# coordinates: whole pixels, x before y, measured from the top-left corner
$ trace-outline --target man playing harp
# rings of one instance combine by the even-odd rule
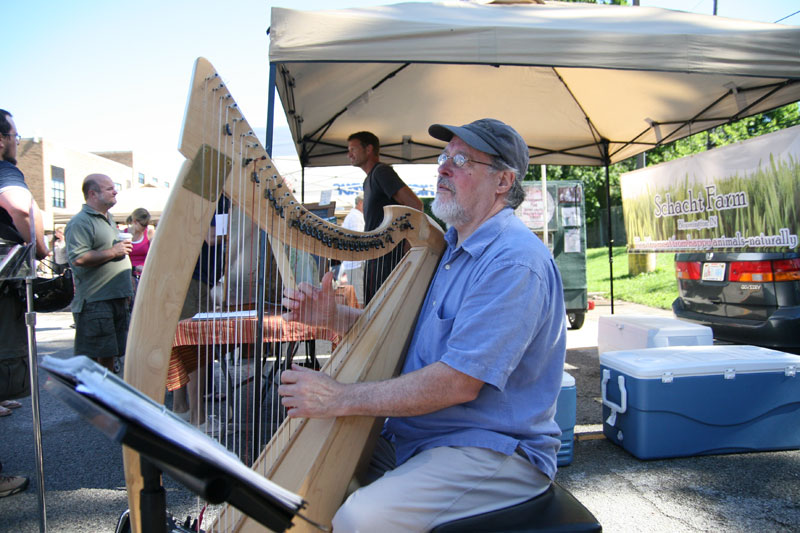
[[[525,198],[521,183],[528,166],[528,147],[516,130],[495,119],[482,119],[460,127],[435,124],[428,129],[433,138],[449,142],[439,158],[438,183],[433,212],[450,226],[445,238],[448,244],[423,303],[400,377],[383,381],[342,384],[321,373],[296,366],[284,373],[279,391],[289,416],[316,418],[361,415],[388,417],[368,472],[359,481],[370,483],[351,494],[333,519],[334,531],[423,531],[452,520],[519,503],[545,491],[555,474],[559,429],[553,418],[565,359],[566,327],[561,278],[551,255],[541,241],[514,216],[513,210]],[[304,284],[284,294],[287,317],[345,332],[361,312],[335,303],[331,286],[332,275],[324,277],[321,289]]]

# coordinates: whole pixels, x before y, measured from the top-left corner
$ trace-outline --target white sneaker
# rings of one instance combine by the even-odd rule
[[[26,490],[29,484],[29,478],[22,476],[0,476],[0,498],[12,495]]]

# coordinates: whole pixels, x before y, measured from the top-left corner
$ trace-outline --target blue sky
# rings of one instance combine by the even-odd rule
[[[133,150],[138,162],[146,172],[166,181],[173,180],[182,159],[176,149],[193,62],[198,55],[208,58],[220,72],[251,125],[258,128],[266,123],[267,108],[268,40],[267,31],[271,6],[308,10],[341,8],[388,4],[391,0],[376,1],[362,0],[301,0],[269,2],[261,0],[231,0],[224,2],[205,0],[71,0],[9,1],[3,10],[4,55],[0,63],[3,74],[0,106],[14,114],[19,131],[23,136],[38,136],[84,151]],[[718,15],[768,22],[772,22],[800,10],[797,0],[718,0]],[[641,0],[640,4],[711,14],[714,0]],[[784,24],[800,25],[800,13],[784,20]],[[275,124],[286,124],[281,109]]]

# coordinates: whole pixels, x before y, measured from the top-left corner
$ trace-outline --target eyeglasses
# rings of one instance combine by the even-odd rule
[[[468,162],[472,162],[488,166],[492,166],[492,163],[488,163],[475,160],[469,159],[463,154],[457,153],[451,156],[443,152],[438,158],[437,161],[440,166],[444,165],[449,159],[457,168],[461,168]]]
[[[21,139],[21,137],[19,134],[15,134],[5,133],[1,135],[5,136],[3,137],[13,138],[15,139],[17,143],[19,143]]]

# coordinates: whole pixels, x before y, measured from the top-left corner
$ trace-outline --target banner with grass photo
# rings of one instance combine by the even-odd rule
[[[669,162],[622,174],[620,179],[624,219],[627,232],[629,252],[726,251],[735,252],[798,251],[798,236],[800,232],[800,125],[787,129]]]

